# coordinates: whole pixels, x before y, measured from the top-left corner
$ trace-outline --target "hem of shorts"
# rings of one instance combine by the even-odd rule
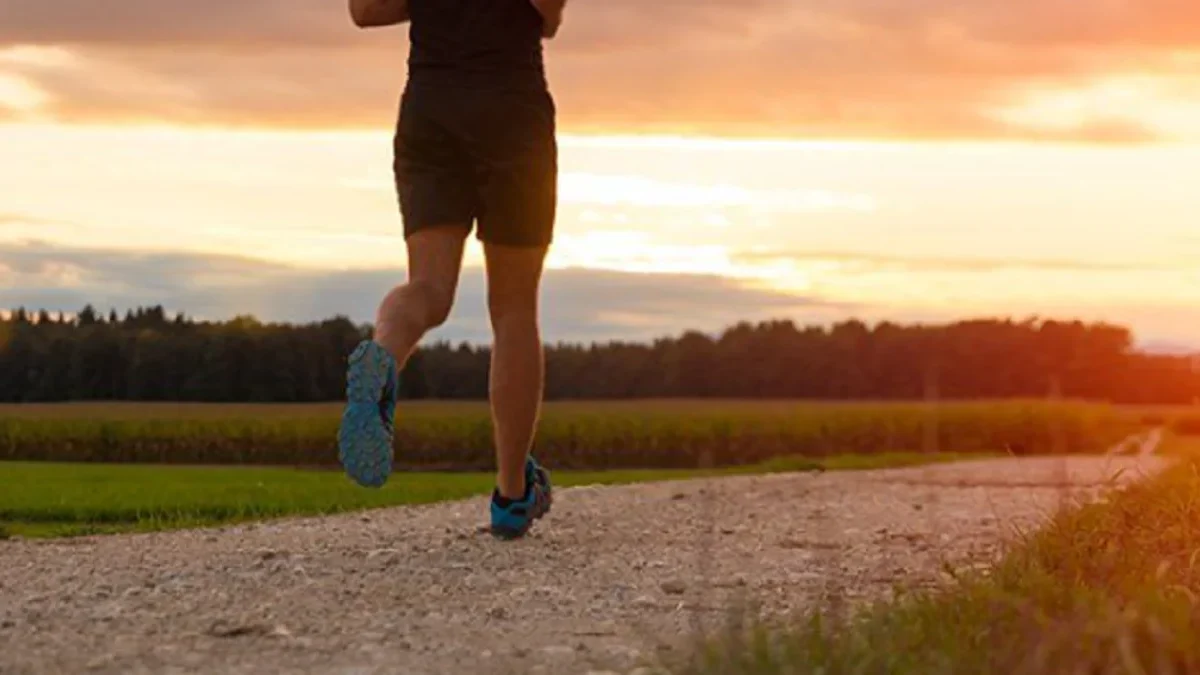
[[[447,220],[434,222],[424,223],[417,225],[411,225],[405,224],[403,228],[403,238],[406,240],[413,235],[420,232],[431,230],[454,228],[460,228],[464,227],[468,229],[468,236],[470,230],[474,228],[474,221],[455,222]]]

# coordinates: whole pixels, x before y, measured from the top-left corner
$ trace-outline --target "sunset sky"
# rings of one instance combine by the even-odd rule
[[[1200,3],[1177,0],[572,0],[561,37],[547,46],[549,74],[561,117],[560,220],[544,294],[547,340],[637,339],[772,317],[822,323],[849,318],[899,321],[1037,315],[1128,324],[1146,345],[1200,347]],[[369,321],[380,294],[403,277],[404,248],[391,178],[391,134],[408,51],[405,29],[358,31],[347,19],[343,0],[215,0],[205,3],[134,0],[0,0],[0,303],[62,310],[154,304],[212,319],[248,312],[268,320],[308,320],[343,314]],[[472,243],[459,305],[438,338],[486,338],[479,249]]]

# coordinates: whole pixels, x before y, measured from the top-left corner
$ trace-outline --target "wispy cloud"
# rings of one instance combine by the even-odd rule
[[[791,319],[801,323],[825,324],[854,317],[869,321],[949,321],[978,315],[1023,317],[1033,315],[1112,321],[1132,326],[1140,338],[1152,343],[1198,344],[1194,328],[1200,321],[1200,308],[1163,299],[1088,304],[1059,298],[1040,301],[1008,299],[986,307],[943,306],[890,300],[858,303],[834,298],[819,291],[796,294],[749,286],[729,278],[700,274],[627,273],[587,269],[548,270],[543,292],[544,337],[550,341],[592,342],[613,339],[646,340],[691,329],[712,333],[740,321]],[[372,319],[378,300],[403,274],[389,270],[313,270],[233,256],[168,253],[131,253],[40,244],[0,245],[0,308],[23,306],[71,313],[89,303],[103,310],[155,304],[203,318],[224,318],[247,313],[268,321],[311,321],[342,314],[362,323]],[[465,271],[452,319],[430,338],[482,342],[490,340],[484,276],[478,267]],[[1072,262],[1042,261],[1055,270],[1070,270]],[[985,277],[1005,270],[969,269]],[[936,264],[937,260],[923,259],[918,264]],[[915,289],[927,287],[909,278]]]
[[[1175,96],[1196,81],[1193,59],[1200,43],[1200,5],[1184,0],[1098,3],[1072,0],[984,0],[899,3],[874,0],[691,0],[650,3],[634,0],[610,0],[571,6],[566,32],[547,50],[565,127],[578,130],[688,131],[837,137],[1048,138],[1110,142],[1144,141],[1166,132],[1120,109],[1098,107],[1081,110],[1067,122],[1046,126],[1008,113],[1040,92],[1085,88],[1110,77],[1142,72],[1165,83],[1154,95]],[[0,57],[0,72],[22,78],[45,95],[43,113],[65,120],[165,120],[189,123],[320,126],[388,126],[403,76],[403,31],[356,32],[345,17],[343,4],[316,0],[186,3],[0,0],[0,45],[23,49],[21,59]],[[29,45],[59,50],[33,53]]]
[[[0,227],[12,225],[25,226],[58,224],[58,221],[48,219],[28,214],[8,212],[0,212]]]
[[[403,276],[394,270],[339,271],[301,269],[242,257],[161,253],[132,253],[28,244],[0,246],[0,307],[24,306],[71,312],[89,303],[103,309],[158,304],[199,317],[220,318],[247,313],[269,321],[308,321],[344,314],[361,323],[372,320],[379,298]],[[584,341],[612,339],[645,339],[689,329],[717,330],[736,321],[784,317],[826,318],[848,310],[847,306],[815,298],[744,287],[733,280],[708,275],[630,274],[609,271],[569,269],[548,271],[543,294],[546,340]],[[489,339],[484,277],[478,268],[465,272],[453,318],[434,338],[480,341]]]
[[[658,180],[636,175],[608,175],[584,173],[569,173],[561,176],[559,193],[562,200],[570,203],[603,206],[633,206],[715,208],[746,207],[779,213],[796,213],[845,209],[857,211],[869,211],[875,208],[874,200],[870,196],[815,189],[755,189],[729,184],[709,184]]]
[[[953,257],[890,255],[843,251],[806,251],[750,250],[734,252],[731,256],[735,261],[753,264],[766,264],[774,262],[787,262],[799,265],[832,264],[851,270],[901,270],[917,272],[977,272],[981,273],[1006,271],[1103,272],[1133,272],[1196,269],[1196,260],[1162,261],[1107,261],[1040,258],[1002,258],[974,255],[966,255]]]

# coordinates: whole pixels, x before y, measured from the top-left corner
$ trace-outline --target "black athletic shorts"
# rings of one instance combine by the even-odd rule
[[[548,246],[552,240],[557,204],[557,174],[556,113],[554,101],[546,89],[524,88],[495,89],[435,84],[414,85],[411,80],[403,95],[394,143],[394,170],[406,237],[423,229],[448,225],[478,225],[477,237],[484,242],[516,246]]]

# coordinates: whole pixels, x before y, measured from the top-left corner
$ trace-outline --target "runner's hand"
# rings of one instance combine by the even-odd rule
[[[554,38],[561,26],[566,0],[529,0],[543,17],[543,35],[547,38]]]
[[[349,0],[349,10],[355,25],[361,28],[388,26],[404,23],[409,20],[408,0]]]

